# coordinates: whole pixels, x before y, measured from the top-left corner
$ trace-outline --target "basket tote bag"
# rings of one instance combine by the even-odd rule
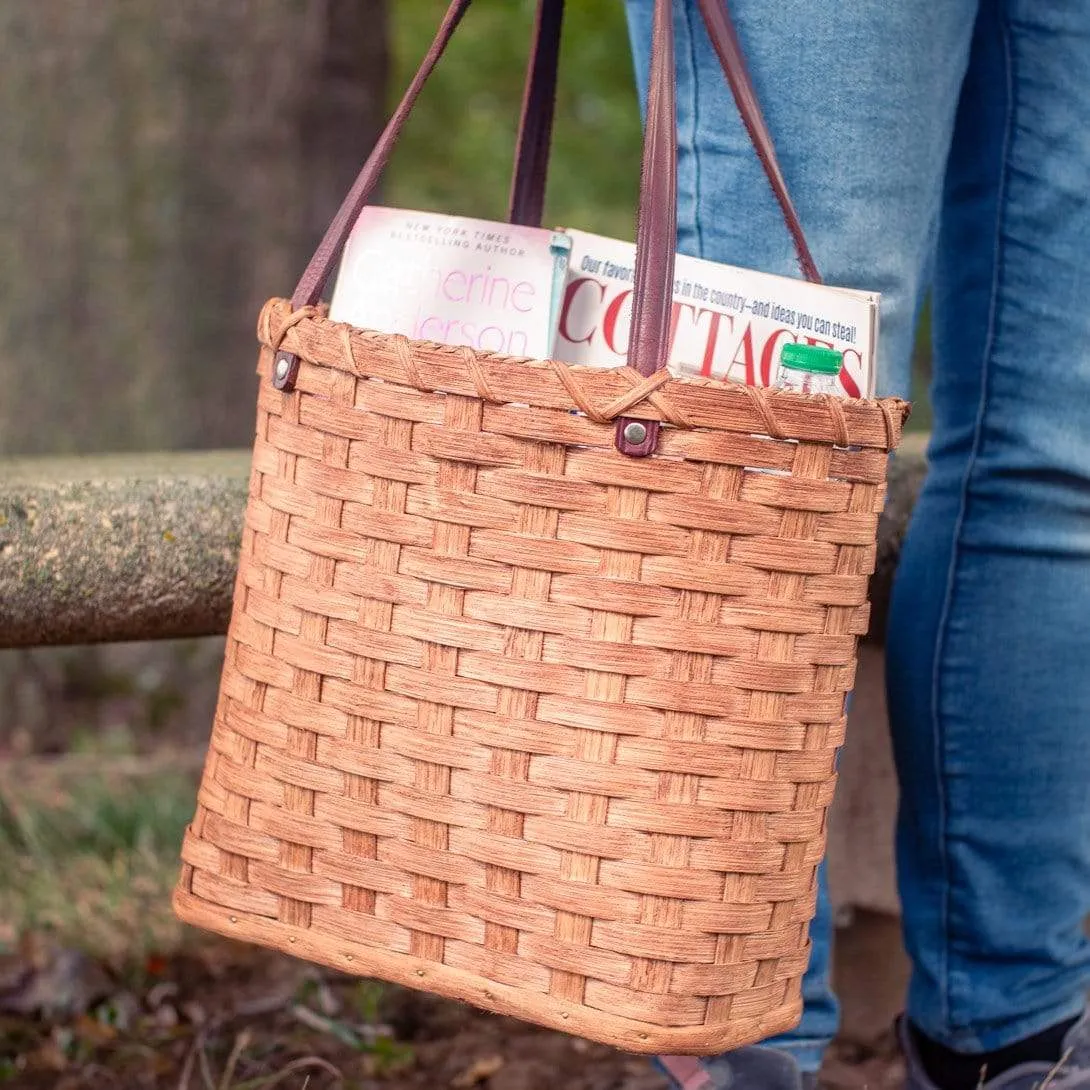
[[[417,341],[331,322],[319,300],[357,213],[369,196],[421,88],[470,2],[454,0],[427,56],[290,300],[269,301],[259,317],[260,381],[250,490],[217,712],[174,901],[181,919],[215,932],[642,1053],[708,1054],[753,1042],[797,1023],[816,884],[859,639],[868,626],[868,591],[889,451],[897,445],[908,406],[896,400],[841,401],[666,373],[676,227],[676,144],[671,0],[657,0],[639,210],[629,366],[597,370]],[[510,219],[540,225],[563,0],[541,0],[520,128]],[[804,275],[817,278],[721,0],[701,0],[706,24],[797,247]]]

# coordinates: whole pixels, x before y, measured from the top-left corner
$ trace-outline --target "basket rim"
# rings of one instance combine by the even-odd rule
[[[778,439],[827,443],[890,452],[898,446],[912,405],[897,397],[851,399],[753,387],[710,377],[662,373],[647,380],[629,366],[605,368],[510,356],[383,333],[328,319],[326,306],[293,309],[288,299],[271,298],[261,310],[257,330],[259,343],[272,352],[284,350],[299,356],[302,364],[297,386],[308,393],[326,394],[330,379],[314,372],[329,369],[401,385],[423,392],[476,397],[496,405],[522,404],[544,409],[581,410],[600,422],[633,415],[687,429],[712,428],[746,434],[769,434]]]

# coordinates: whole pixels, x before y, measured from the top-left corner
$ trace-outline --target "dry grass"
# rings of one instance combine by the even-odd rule
[[[52,760],[18,760],[0,769],[0,872],[7,878],[0,886],[0,942],[11,942],[24,930],[47,931],[59,941],[111,961],[138,958],[149,952],[177,949],[184,933],[170,911],[170,891],[177,876],[179,844],[184,826],[192,812],[199,755],[168,751],[149,758],[117,754],[84,754]]]

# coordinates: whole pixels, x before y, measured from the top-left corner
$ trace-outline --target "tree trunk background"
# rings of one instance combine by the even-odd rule
[[[289,294],[383,121],[387,78],[384,0],[35,0],[0,4],[0,436],[0,454],[248,446],[252,432],[256,315],[269,294]]]
[[[387,72],[386,3],[377,0],[10,0],[0,3],[0,455],[250,446],[255,412],[256,318],[265,298],[291,290],[384,121]],[[60,751],[79,733],[99,735],[115,727],[137,737],[207,738],[220,661],[221,640],[0,653],[0,749]]]

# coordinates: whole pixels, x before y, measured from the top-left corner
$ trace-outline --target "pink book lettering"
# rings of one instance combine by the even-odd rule
[[[519,357],[548,358],[553,352],[559,308],[563,296],[570,241],[566,235],[548,230],[440,214],[370,206],[362,212],[346,245],[330,305],[330,318],[353,325],[423,341],[457,345]]]
[[[880,299],[875,293],[831,287],[679,255],[676,264],[668,362],[671,371],[763,386],[777,385],[781,347],[790,341],[824,346],[844,353],[837,391],[846,397],[873,396]],[[624,365],[630,330],[635,249],[632,244],[571,229],[572,244],[567,285],[560,315],[556,348],[557,359],[604,368]]]

